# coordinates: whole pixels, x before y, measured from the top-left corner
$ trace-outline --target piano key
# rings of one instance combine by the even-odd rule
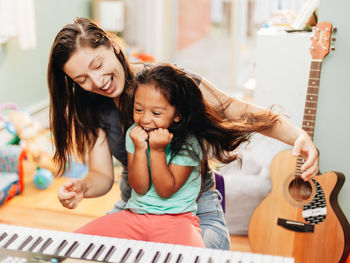
[[[13,233],[2,247],[4,248],[8,248],[18,237],[18,234],[14,233],[14,235]]]
[[[130,250],[130,254],[127,259],[124,260],[125,263],[133,263],[137,262],[142,258],[143,254],[143,252],[140,252],[145,244],[145,241],[131,240],[129,240],[128,245],[128,246],[132,248],[131,252]]]
[[[242,263],[241,261],[241,257],[242,253],[234,251],[232,251],[226,250],[222,252],[221,258],[221,262],[228,263]]]
[[[150,242],[146,242],[144,246],[143,247],[144,253],[142,257],[139,262],[140,263],[150,263],[154,256],[157,251],[157,247],[158,243]]]
[[[4,246],[12,237],[15,232],[16,234],[16,229],[20,228],[18,227],[11,228],[13,227],[10,228],[4,231],[6,232],[4,233],[8,234],[2,239],[0,243],[0,247],[4,247]]]
[[[90,252],[92,248],[92,245],[89,244],[91,244],[93,239],[92,236],[88,235],[79,234],[75,234],[74,239],[78,244],[77,248],[72,252],[71,257],[76,258],[83,258],[84,255],[85,257],[90,254],[86,252],[90,246]],[[95,240],[98,241],[98,240],[99,239]],[[85,252],[85,256],[84,254]]]
[[[97,256],[96,260],[101,261],[106,261],[105,258],[108,254],[108,252],[110,256],[113,254],[116,249],[115,245],[114,247],[115,242],[114,239],[108,238],[110,237],[105,237],[101,236],[99,239],[99,242],[104,245],[105,248],[103,250],[100,254],[101,255]]]
[[[14,226],[12,225],[0,224],[0,244],[7,247],[9,249],[0,249],[1,253],[8,251],[19,250],[15,253],[28,253],[28,257],[35,255],[28,251],[32,248],[33,252],[38,252],[47,258],[54,254],[58,249],[61,256],[79,259],[90,244],[92,248],[86,256],[89,260],[104,262],[111,262],[138,263],[149,262],[166,263],[192,263],[196,262],[205,263],[255,263],[259,262],[272,263],[293,263],[294,259],[285,257],[250,253],[228,251],[212,249],[189,247],[178,245],[141,241],[104,237],[86,235],[66,232]],[[59,245],[65,240],[66,245],[59,248]],[[41,240],[39,244],[35,245],[39,240]]]
[[[113,253],[110,257],[109,262],[120,262],[120,261],[122,257],[125,253],[129,247],[128,246],[128,239],[113,239],[113,245],[115,248],[114,252]]]
[[[157,249],[160,253],[159,257],[158,262],[165,263],[166,263],[170,262],[173,257],[173,250],[174,246],[173,244],[163,243],[157,243]]]

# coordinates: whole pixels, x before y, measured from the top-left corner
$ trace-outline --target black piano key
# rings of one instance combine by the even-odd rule
[[[142,257],[144,253],[143,249],[140,249],[136,256],[134,260],[134,263],[135,263],[139,262]]]
[[[178,263],[182,262],[182,258],[183,258],[182,254],[180,253],[176,261],[176,263]]]
[[[109,262],[110,257],[113,255],[116,249],[115,246],[112,246],[109,250],[105,256],[103,260],[103,262]]]
[[[23,250],[24,247],[32,240],[33,240],[33,238],[30,234],[24,241],[17,249],[19,250]]]
[[[200,257],[198,256],[196,256],[194,263],[200,263]]]
[[[126,250],[126,251],[122,257],[120,261],[120,263],[122,263],[126,262],[126,261],[128,258],[132,250],[130,247]]]
[[[52,238],[48,238],[43,244],[39,250],[40,251],[38,252],[43,254],[46,249],[53,241],[53,240]]]
[[[15,234],[3,245],[3,248],[7,248],[12,242],[18,238],[18,236],[19,235]]]
[[[69,248],[65,254],[65,257],[69,257],[73,252],[79,245],[78,241],[74,241],[73,243]]]
[[[156,263],[158,261],[160,254],[160,253],[161,252],[157,251],[154,256],[151,262],[154,263]]]
[[[30,247],[28,251],[31,252],[40,244],[43,239],[40,235],[35,241],[31,247]]]
[[[95,260],[95,262],[103,251],[104,251],[105,247],[103,244],[101,244],[97,251],[95,253],[92,258],[92,260]]]
[[[90,243],[89,245],[82,255],[81,258],[86,259],[89,254],[95,246],[93,243]]]
[[[170,261],[171,257],[171,254],[172,253],[168,252],[165,259],[164,259],[163,263],[168,263]]]
[[[3,232],[0,237],[0,242],[5,238],[6,238],[8,234],[5,232]]]
[[[59,254],[68,243],[68,242],[67,240],[63,240],[59,245],[56,250],[54,254],[57,255]]]

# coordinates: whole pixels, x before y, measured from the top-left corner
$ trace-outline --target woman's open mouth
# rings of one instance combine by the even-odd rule
[[[112,88],[113,84],[112,86],[113,80],[113,75],[108,82],[103,86],[105,87],[100,88],[100,90],[106,93],[110,93],[114,90]]]

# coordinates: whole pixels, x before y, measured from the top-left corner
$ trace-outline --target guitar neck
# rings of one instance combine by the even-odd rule
[[[318,96],[319,92],[320,74],[321,70],[322,60],[312,60],[310,69],[308,86],[307,91],[304,113],[302,127],[313,140],[314,133],[314,129],[316,116]]]
[[[306,131],[309,136],[313,139],[314,135],[315,122],[316,116],[318,98],[319,90],[320,77],[322,62],[324,60],[314,59],[311,62],[309,77],[307,92],[304,110],[303,120],[302,125],[302,129]],[[298,156],[296,167],[296,175],[301,175],[301,166],[303,165],[304,161],[302,157]]]

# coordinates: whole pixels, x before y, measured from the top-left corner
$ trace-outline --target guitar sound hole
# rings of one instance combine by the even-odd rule
[[[299,177],[297,177],[291,181],[288,188],[290,195],[297,201],[304,201],[308,199],[311,196],[312,192],[312,188],[310,183],[308,182],[306,182]]]

